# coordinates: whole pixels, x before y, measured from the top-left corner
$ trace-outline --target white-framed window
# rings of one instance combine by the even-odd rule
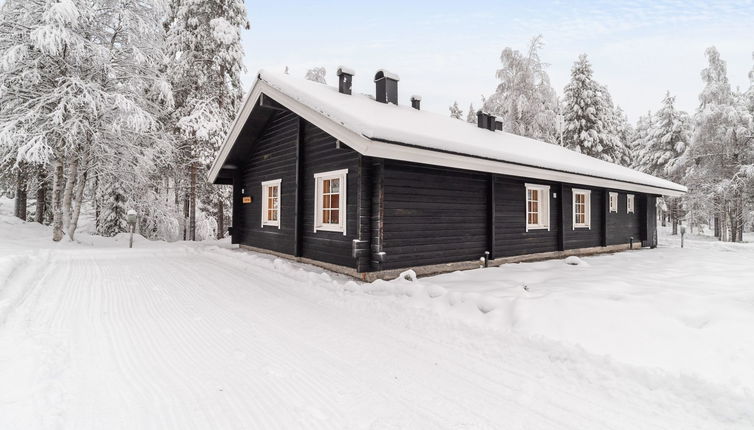
[[[314,231],[317,232],[318,230],[343,232],[344,236],[346,233],[346,201],[347,169],[314,174],[315,182],[315,214]]]
[[[549,210],[550,198],[550,186],[535,184],[525,184],[526,190],[526,231],[540,229],[545,229],[549,230],[550,224],[550,214]]]
[[[632,194],[627,194],[627,213],[634,213],[635,211],[635,196]]]
[[[573,229],[580,228],[590,228],[591,222],[591,218],[590,214],[591,210],[591,190],[574,189],[572,190],[573,210],[573,224],[572,222]]]
[[[280,228],[280,208],[281,186],[281,179],[262,182],[262,207],[261,226],[275,226]]]
[[[610,192],[609,195],[609,212],[618,212],[618,193],[616,192]]]

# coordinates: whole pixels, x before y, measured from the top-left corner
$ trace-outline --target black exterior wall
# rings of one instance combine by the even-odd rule
[[[359,272],[367,272],[455,262],[477,260],[488,251],[495,258],[622,244],[633,240],[636,246],[656,246],[655,196],[635,192],[636,213],[626,213],[627,192],[397,161],[365,157],[290,111],[280,109],[271,114],[258,138],[250,139],[248,157],[233,176],[233,242],[351,268]],[[347,184],[346,232],[314,231],[314,173],[348,169]],[[526,183],[550,185],[550,229],[526,231]],[[261,225],[261,182],[281,179],[281,228]],[[591,190],[591,228],[572,228],[572,192],[574,188]],[[607,207],[609,191],[619,192],[618,211],[610,213]],[[243,197],[252,197],[252,203],[242,203]]]

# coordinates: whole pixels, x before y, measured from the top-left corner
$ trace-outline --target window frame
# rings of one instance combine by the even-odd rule
[[[627,194],[627,214],[634,213],[635,213],[635,195],[633,194]]]
[[[572,189],[572,229],[574,230],[578,228],[591,229],[591,190],[581,189]],[[576,220],[577,216],[576,207],[576,195],[585,195],[584,202],[584,223],[577,223]]]
[[[262,228],[266,226],[281,228],[281,219],[282,209],[281,211],[282,194],[281,179],[276,179],[272,180],[261,182],[262,192],[262,199],[261,226]],[[273,187],[277,187],[277,220],[268,220],[269,212],[269,197],[268,190]]]
[[[617,192],[609,192],[609,212],[612,213],[618,213],[619,203],[619,193]]]
[[[550,201],[551,197],[550,192],[550,185],[525,183],[525,218],[526,232],[533,230],[545,230],[550,231]],[[539,200],[537,200],[538,204],[537,212],[538,216],[538,224],[529,224],[529,191],[534,190],[538,191]]]
[[[342,232],[343,236],[347,234],[346,222],[347,216],[347,177],[348,169],[342,169],[333,171],[314,173],[314,179],[315,183],[314,190],[314,221],[313,229],[315,233],[319,231]],[[339,201],[338,214],[339,224],[325,224],[323,218],[323,197],[322,189],[324,180],[330,180],[333,179],[338,179],[340,183],[339,193],[338,191]]]

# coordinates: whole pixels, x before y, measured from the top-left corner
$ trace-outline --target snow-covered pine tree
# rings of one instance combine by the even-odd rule
[[[127,211],[127,199],[120,179],[111,175],[105,182],[105,185],[101,191],[100,199],[101,215],[97,228],[99,234],[103,236],[110,237],[122,232],[127,232],[128,226],[126,217]]]
[[[742,96],[733,92],[728,80],[726,64],[715,47],[709,47],[705,53],[709,65],[703,70],[701,75],[705,85],[699,97],[700,106],[694,117],[694,130],[690,145],[683,158],[687,167],[685,179],[690,191],[685,197],[687,201],[693,200],[708,208],[717,221],[715,225],[722,226],[719,230],[720,240],[741,241],[746,208],[745,196],[751,183],[753,169],[746,167],[754,164],[754,151],[750,144],[752,132],[752,117]]]
[[[564,117],[564,144],[569,148],[582,153],[611,162],[614,161],[613,154],[604,153],[607,138],[606,121],[610,113],[605,104],[605,98],[602,93],[605,88],[594,80],[592,68],[585,54],[581,54],[573,66],[571,72],[571,81],[565,86],[562,110]]]
[[[326,71],[325,67],[315,67],[310,69],[306,72],[305,79],[324,84],[326,84]]]
[[[631,147],[634,134],[633,128],[629,122],[627,116],[621,107],[618,105],[614,110],[614,132],[620,144],[623,154],[623,155],[619,164],[626,166],[631,166],[634,162],[634,154]]]
[[[462,119],[463,115],[463,111],[460,108],[456,100],[453,104],[449,107],[450,115],[451,118],[460,119]]]
[[[499,56],[503,66],[495,73],[500,82],[494,94],[487,98],[483,105],[483,109],[501,119],[505,131],[519,135],[538,139],[553,143],[557,142],[556,120],[557,114],[557,98],[545,69],[547,65],[540,60],[539,52],[544,45],[541,35],[532,39],[527,51],[522,53],[507,46]]]
[[[668,91],[663,99],[661,108],[655,114],[653,120],[649,123],[644,144],[644,150],[637,156],[637,163],[644,172],[676,181],[680,180],[684,173],[678,170],[679,161],[689,144],[691,131],[689,115],[685,112],[677,110],[675,106],[675,98]]]
[[[643,153],[646,149],[650,130],[652,126],[652,121],[653,115],[651,111],[648,111],[647,114],[639,117],[633,131],[629,147],[632,153],[632,168],[644,171],[644,167],[640,164],[643,158]]]
[[[466,120],[468,123],[477,124],[477,118],[476,111],[474,108],[473,103],[470,103],[469,108],[467,115]]]
[[[184,197],[189,205],[189,218],[188,239],[196,239],[196,215],[198,199],[197,176],[207,170],[221,144],[236,113],[242,97],[241,74],[244,70],[240,31],[249,28],[244,0],[214,0],[192,1],[171,0],[172,10],[166,36],[166,52],[169,76],[173,85],[176,108],[173,117],[177,139],[182,153],[181,164],[186,166],[189,188]],[[211,199],[217,205],[224,205],[225,195],[215,188],[203,188],[210,193],[214,193]]]
[[[630,155],[624,141],[621,138],[622,131],[625,127],[624,120],[622,113],[617,110],[613,103],[612,98],[608,90],[605,86],[601,86],[600,92],[602,99],[602,107],[604,114],[603,121],[605,133],[604,131],[603,148],[600,158],[618,164],[626,166],[630,164]]]
[[[675,99],[668,91],[662,102],[662,106],[655,115],[652,125],[648,132],[644,150],[638,163],[644,171],[653,175],[666,178],[678,182],[683,178],[683,167],[680,161],[689,144],[691,131],[690,126],[690,120],[688,114],[675,108]],[[683,215],[682,203],[680,198],[665,198],[673,228],[672,233],[677,235],[677,228],[679,220]]]

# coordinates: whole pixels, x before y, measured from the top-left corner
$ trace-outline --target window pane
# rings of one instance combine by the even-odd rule
[[[330,180],[331,187],[329,192],[334,193],[338,193],[340,192],[339,187],[340,183],[339,185],[340,180],[338,179],[334,179]]]
[[[323,210],[322,215],[323,213],[323,221],[322,219],[323,224],[329,224],[330,222],[330,211],[328,210]]]
[[[269,195],[273,197],[277,197],[278,193],[278,188],[277,186],[273,186],[269,188],[270,192],[270,194]]]
[[[340,207],[339,202],[339,194],[335,194],[331,196],[330,195],[330,200],[331,206],[329,207],[337,209]]]
[[[333,224],[338,224],[339,222],[339,210],[335,209],[329,212],[331,212],[331,217],[330,222]]]
[[[323,198],[322,208],[324,209],[328,209],[332,207],[331,204],[331,196],[329,195],[324,195]]]

